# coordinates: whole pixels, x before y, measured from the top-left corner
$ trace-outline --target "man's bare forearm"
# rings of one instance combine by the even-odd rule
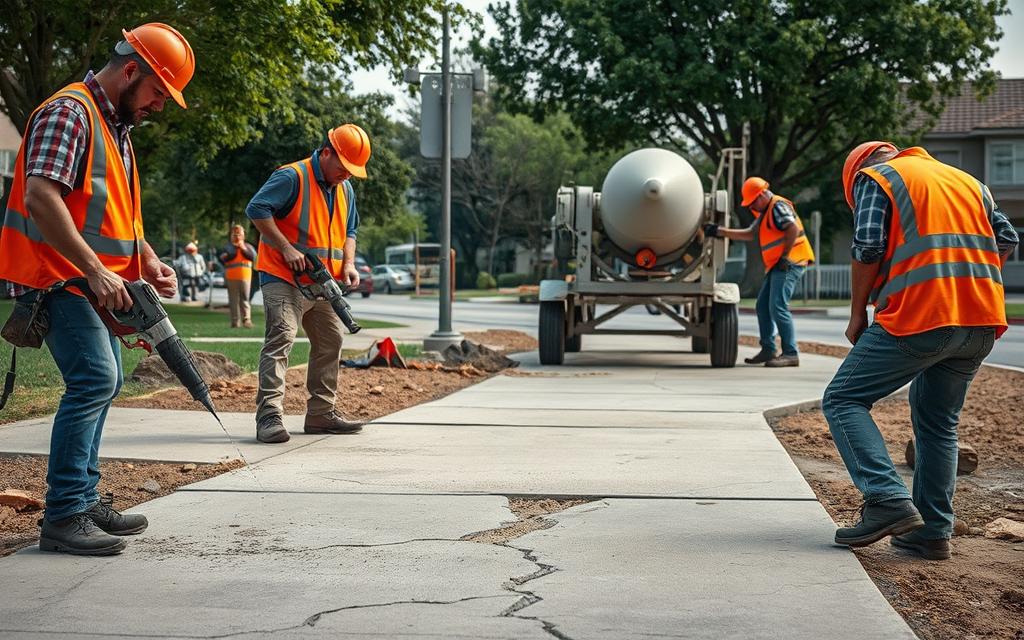
[[[855,312],[864,311],[867,307],[870,294],[878,275],[880,268],[880,262],[866,264],[853,259],[851,266],[851,310]]]
[[[752,241],[754,238],[754,231],[752,226],[745,229],[731,229],[719,228],[719,236],[732,240],[739,241]]]
[[[287,248],[292,246],[273,220],[274,219],[256,219],[252,220],[253,223],[260,232],[262,240],[282,252]]]
[[[31,176],[27,179],[25,200],[27,212],[47,243],[85,274],[95,273],[105,268],[95,253],[87,244],[73,223],[72,217],[61,196],[61,186],[56,182],[37,176]]]
[[[354,265],[356,254],[356,238],[349,237],[345,239],[344,250],[344,264],[350,264]]]

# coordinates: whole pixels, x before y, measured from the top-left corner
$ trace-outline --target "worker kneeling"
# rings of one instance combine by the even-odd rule
[[[957,424],[966,393],[981,364],[1007,326],[1000,267],[1019,241],[1010,221],[996,207],[988,188],[969,174],[935,160],[920,146],[900,151],[889,142],[867,142],[854,149],[844,165],[843,181],[846,198],[854,213],[851,319],[846,334],[853,347],[824,393],[823,406],[835,443],[856,486],[865,498],[858,524],[837,530],[835,543],[862,547],[892,534],[892,544],[928,559],[949,559],[958,453]],[[870,409],[875,403],[908,383],[916,456],[912,494],[894,467]],[[866,305],[875,305],[874,324],[868,327]]]
[[[301,323],[311,343],[307,374],[308,401],[304,432],[325,435],[360,432],[363,423],[344,420],[335,407],[342,342],[342,324],[329,300],[309,300],[297,285],[297,275],[313,269],[305,254],[317,255],[332,277],[350,287],[358,286],[360,278],[355,264],[358,221],[354,193],[348,181],[351,176],[365,179],[371,144],[365,132],[355,124],[344,124],[328,132],[326,140],[310,157],[281,167],[275,171],[247,206],[246,213],[261,234],[256,264],[260,279],[266,320],[265,339],[260,356],[256,419],[257,440],[266,443],[286,443],[290,437],[282,422],[288,358]]]

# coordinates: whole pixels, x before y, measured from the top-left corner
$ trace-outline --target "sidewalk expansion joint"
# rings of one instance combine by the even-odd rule
[[[533,499],[581,500],[587,502],[605,499],[616,500],[650,500],[760,502],[819,502],[816,497],[730,496],[700,495],[613,494],[560,494],[548,492],[538,493],[473,492],[444,491],[440,492],[392,491],[316,491],[273,489],[263,491],[256,489],[226,488],[192,488],[184,486],[178,488],[175,492],[186,493],[233,493],[273,495],[342,495],[365,496],[415,496],[438,497],[499,497]]]

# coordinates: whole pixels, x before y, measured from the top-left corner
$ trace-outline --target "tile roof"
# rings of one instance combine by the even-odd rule
[[[966,134],[974,131],[988,129],[1024,128],[1024,78],[997,79],[995,90],[986,99],[979,101],[975,95],[971,83],[964,83],[958,96],[954,96],[947,99],[945,110],[930,133],[949,134],[961,133]],[[920,123],[920,118],[915,116],[913,124]]]

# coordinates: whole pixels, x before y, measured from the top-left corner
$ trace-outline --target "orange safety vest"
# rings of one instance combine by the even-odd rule
[[[298,250],[317,254],[335,279],[341,279],[343,275],[344,244],[346,239],[348,204],[344,189],[337,189],[333,213],[329,212],[323,192],[316,183],[311,157],[283,167],[296,171],[299,179],[298,197],[290,212],[283,218],[274,218],[275,223],[288,241]],[[271,246],[261,238],[258,249],[256,269],[289,282],[293,282],[293,274],[279,250]]]
[[[40,109],[58,98],[71,98],[86,107],[90,141],[78,181],[82,184],[63,197],[76,229],[104,266],[126,280],[133,281],[141,277],[140,243],[144,238],[139,195],[139,181],[132,150],[132,174],[129,180],[120,150],[88,87],[83,83],[73,83],[53,95],[35,110],[30,118],[16,159],[13,182],[0,234],[0,278],[33,288],[44,289],[57,282],[83,275],[74,264],[46,242],[27,210],[25,203],[25,150],[33,120]]]
[[[758,237],[766,273],[774,267],[782,257],[786,231],[776,228],[772,212],[776,204],[781,201],[787,203],[796,214],[796,209],[792,202],[778,195],[773,195],[766,208],[764,213],[751,209],[758,219],[759,228]],[[799,231],[798,236],[790,250],[788,257],[791,262],[803,265],[812,263],[816,260],[813,251],[805,233],[801,219],[796,215],[795,223]]]
[[[892,161],[860,170],[875,180],[889,197],[893,211],[888,231],[888,246],[869,300],[876,306],[875,320],[890,333],[899,336],[910,335],[945,326],[995,326],[1000,336],[1007,328],[999,253],[990,219],[995,205],[988,188],[968,173],[934,160],[923,148],[913,147],[900,152]]]
[[[228,280],[249,282],[251,278],[253,266],[253,262],[245,256],[242,249],[236,248],[235,254],[225,265],[225,279]]]

